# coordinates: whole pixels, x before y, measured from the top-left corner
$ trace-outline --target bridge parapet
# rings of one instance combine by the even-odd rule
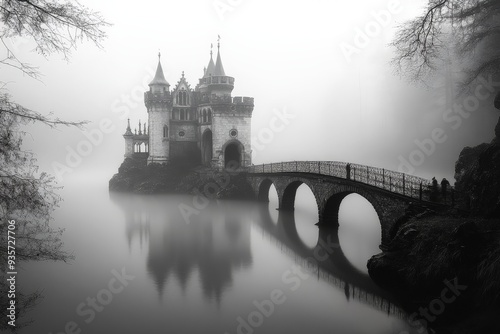
[[[302,173],[317,174],[336,177],[366,184],[398,194],[423,201],[436,202],[444,202],[454,205],[454,190],[451,186],[446,192],[451,196],[437,196],[436,189],[432,192],[432,185],[431,181],[420,177],[399,172],[389,170],[382,168],[336,161],[290,161],[249,166],[248,173]]]

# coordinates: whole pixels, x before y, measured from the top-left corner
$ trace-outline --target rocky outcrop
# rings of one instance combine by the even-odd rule
[[[440,315],[432,325],[437,333],[499,333],[495,320],[500,306],[500,225],[500,118],[495,128],[495,137],[491,143],[484,143],[475,147],[467,147],[463,149],[455,166],[455,187],[458,207],[440,212],[427,211],[419,213],[408,210],[394,225],[391,235],[391,239],[383,253],[373,256],[368,263],[369,274],[377,283],[412,300],[404,306],[408,313],[418,314],[414,310],[421,310],[442,296],[443,287],[451,280],[458,282],[466,291],[451,305],[446,306],[446,316]],[[495,107],[500,109],[500,92],[495,99]],[[490,325],[495,323],[495,329]]]
[[[462,200],[460,204],[463,209],[469,210],[475,216],[480,216],[492,218],[500,218],[500,118],[495,130],[496,137],[490,144],[484,143],[474,147],[467,147],[463,149],[455,166],[455,177],[456,181],[455,188],[459,193]]]
[[[157,164],[153,164],[147,165],[145,157],[135,157],[133,158],[126,158],[120,167],[118,173],[113,176],[109,182],[109,191],[115,191],[148,194],[162,193],[202,195],[208,198],[229,199],[247,199],[254,197],[253,191],[246,179],[244,172],[236,171],[231,172],[219,171],[206,167],[191,165],[170,163],[169,165]]]
[[[500,285],[489,287],[491,277],[500,273],[499,259],[500,259],[500,190],[500,119],[495,129],[495,139],[490,143],[484,143],[475,147],[467,147],[463,149],[455,166],[456,190],[460,199],[457,204],[469,214],[464,218],[462,210],[451,209],[440,213],[427,211],[420,213],[408,209],[405,215],[398,219],[391,234],[391,239],[383,253],[373,256],[368,263],[369,274],[379,284],[392,288],[415,291],[419,294],[439,287],[443,279],[454,277],[474,285],[483,299],[487,296],[495,296],[491,298],[496,302],[500,301]]]
[[[474,284],[480,293],[489,290],[489,294],[495,297],[493,302],[497,302],[500,295],[500,284],[496,284],[490,290],[485,287],[490,284],[490,280],[493,273],[498,273],[500,266],[494,265],[499,259],[500,251],[499,236],[500,228],[498,220],[471,220],[439,214],[435,214],[421,218],[413,218],[401,226],[394,238],[383,253],[373,256],[369,261],[367,266],[371,277],[378,283],[393,290],[408,291],[408,295],[419,296],[426,293],[439,292],[442,287],[443,280],[456,277],[464,284]]]

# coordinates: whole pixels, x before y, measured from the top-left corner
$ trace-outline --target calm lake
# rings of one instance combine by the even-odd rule
[[[339,215],[339,232],[317,229],[318,215],[313,195],[304,184],[298,189],[295,213],[277,212],[277,197],[272,186],[269,204],[229,201],[213,201],[209,205],[194,202],[191,196],[110,194],[106,184],[98,186],[90,184],[64,188],[62,193],[64,201],[54,214],[54,225],[65,228],[64,247],[76,256],[71,263],[26,263],[18,274],[19,286],[25,294],[40,290],[44,296],[35,308],[24,316],[34,322],[19,333],[122,333],[274,333],[302,334],[307,333],[400,334],[412,331],[405,320],[407,316],[393,303],[393,298],[375,285],[367,274],[366,263],[370,256],[379,252],[380,227],[377,215],[369,203],[360,196],[350,195],[343,201]]]

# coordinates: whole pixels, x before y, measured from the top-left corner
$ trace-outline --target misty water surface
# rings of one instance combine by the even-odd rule
[[[33,324],[20,333],[63,333],[68,323],[74,322],[81,333],[274,333],[398,333],[407,329],[403,314],[366,275],[366,262],[371,255],[379,252],[380,228],[377,216],[368,202],[356,195],[347,196],[341,207],[339,233],[320,232],[315,224],[318,218],[313,195],[305,185],[298,188],[296,212],[289,215],[278,211],[275,190],[271,187],[270,203],[263,205],[248,202],[216,201],[185,220],[179,208],[193,207],[193,198],[188,196],[110,194],[105,186],[88,186],[65,190],[65,200],[55,215],[55,225],[67,228],[64,237],[65,247],[73,252],[76,258],[72,263],[27,263],[19,275],[20,285],[25,293],[40,289],[45,297],[25,317],[33,319]],[[340,243],[331,259],[315,263],[305,260],[313,255],[319,241]],[[133,277],[124,286],[115,279],[117,271]],[[269,302],[272,292],[279,304]],[[99,310],[93,309],[90,303],[94,298]],[[109,293],[111,280],[115,292]]]

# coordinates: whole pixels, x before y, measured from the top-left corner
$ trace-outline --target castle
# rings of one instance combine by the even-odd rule
[[[170,85],[164,77],[159,54],[158,65],[154,79],[149,84],[149,91],[144,92],[144,100],[148,115],[148,124],[139,125],[139,130],[132,133],[129,120],[124,136],[125,142],[125,157],[132,157],[138,155],[147,155],[147,163],[159,163],[166,164],[178,162],[187,162],[193,164],[200,164],[214,168],[225,168],[231,162],[243,167],[251,166],[251,119],[254,106],[254,99],[250,97],[232,97],[231,93],[234,87],[234,78],[226,75],[222,63],[219,42],[216,63],[214,63],[211,50],[209,63],[194,90],[190,86],[184,76],[184,72],[174,88],[170,91]]]

